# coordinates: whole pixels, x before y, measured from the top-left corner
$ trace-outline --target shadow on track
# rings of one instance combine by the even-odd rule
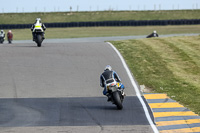
[[[60,98],[34,98],[0,99],[0,127],[16,127],[39,126],[80,126],[103,125],[146,125],[150,124],[147,121],[142,108],[139,104],[137,96],[130,96],[126,97],[123,104],[124,106],[123,110],[117,110],[116,106],[111,104],[106,101],[108,99],[105,97],[82,97]]]

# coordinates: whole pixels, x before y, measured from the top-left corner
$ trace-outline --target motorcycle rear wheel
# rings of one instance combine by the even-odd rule
[[[120,95],[118,91],[114,92],[113,93],[113,98],[114,102],[119,110],[121,110],[123,108],[122,101],[120,97]]]
[[[4,40],[2,40],[4,39],[0,40],[0,44],[1,42],[3,45]]]

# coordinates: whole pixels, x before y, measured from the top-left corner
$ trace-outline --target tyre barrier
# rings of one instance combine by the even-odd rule
[[[120,21],[107,21],[89,22],[75,22],[57,23],[45,23],[45,26],[48,28],[67,27],[94,27],[111,26],[157,26],[174,25],[195,25],[200,24],[200,19],[195,19],[187,20],[189,19],[184,19],[182,20],[138,20]],[[18,29],[31,28],[32,24],[1,24],[0,27],[0,29]]]

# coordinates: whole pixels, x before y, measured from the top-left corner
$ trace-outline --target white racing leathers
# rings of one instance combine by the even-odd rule
[[[42,33],[43,40],[44,38],[44,32],[46,29],[45,25],[39,22],[35,22],[37,23],[33,24],[31,28],[33,36],[33,41],[36,37],[36,33]]]

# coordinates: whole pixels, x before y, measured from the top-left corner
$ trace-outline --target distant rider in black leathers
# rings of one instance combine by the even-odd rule
[[[158,37],[159,37],[159,36],[156,31],[152,31],[154,32],[152,33],[145,38]]]

